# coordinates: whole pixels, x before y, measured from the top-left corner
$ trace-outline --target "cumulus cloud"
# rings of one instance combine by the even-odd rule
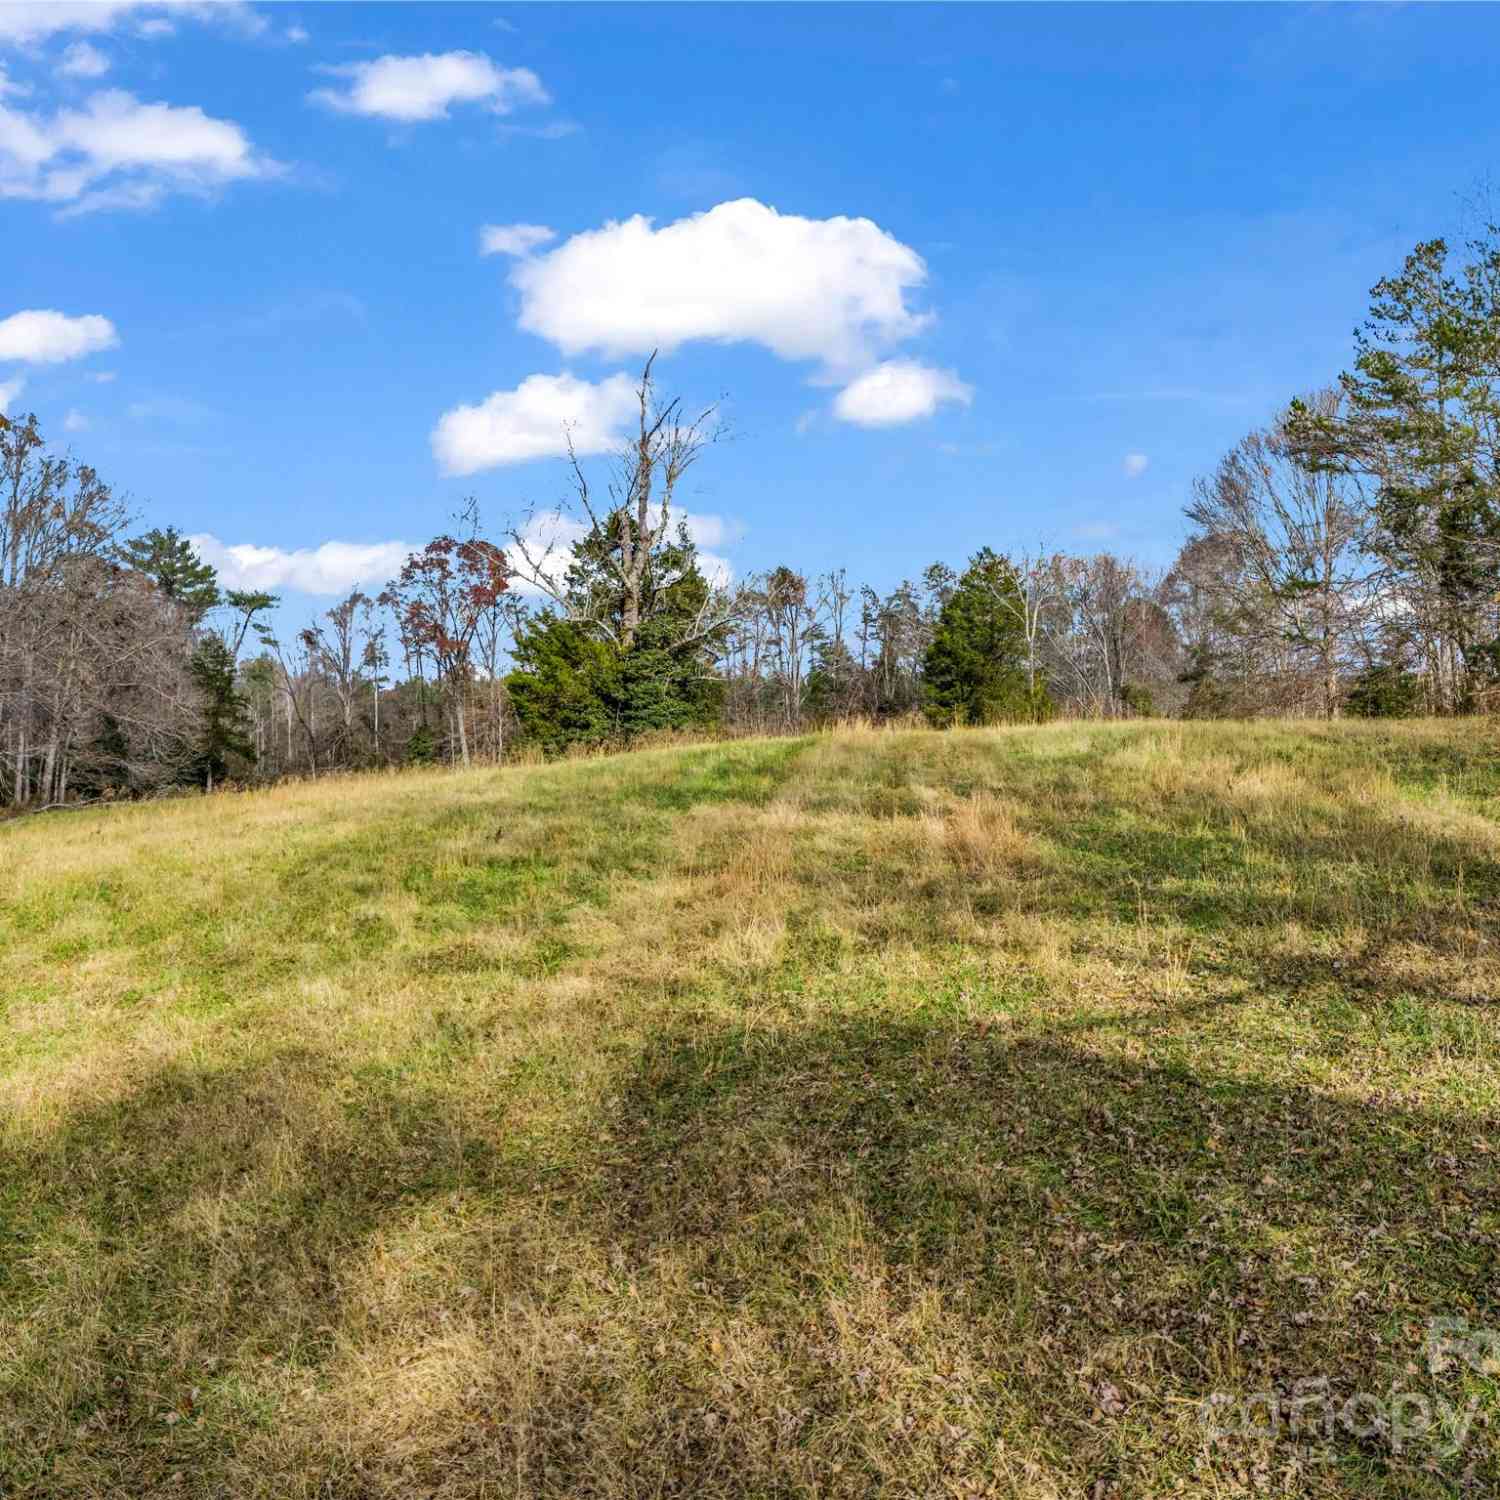
[[[480,231],[480,253],[487,256],[497,254],[520,258],[529,255],[531,251],[556,238],[556,231],[541,225],[520,223],[509,225],[484,225]]]
[[[399,540],[368,544],[328,541],[315,548],[288,549],[250,544],[226,544],[211,534],[198,534],[188,539],[200,556],[217,570],[221,584],[228,588],[271,591],[285,588],[316,595],[340,595],[357,586],[382,584],[396,574],[413,548]]]
[[[386,55],[374,60],[327,67],[323,71],[348,81],[344,88],[322,88],[308,94],[311,100],[339,112],[410,123],[446,118],[452,104],[482,104],[495,114],[506,115],[519,106],[551,102],[537,75],[526,68],[506,69],[495,64],[486,54],[463,51],[452,52],[414,56]]]
[[[636,408],[635,382],[621,373],[594,384],[565,373],[555,376],[536,374],[525,378],[516,389],[496,391],[479,405],[462,405],[443,414],[431,436],[432,450],[445,473],[464,476],[479,470],[565,454],[569,436],[579,457],[613,451],[623,438],[624,425]]]
[[[672,348],[693,340],[758,343],[785,360],[820,361],[827,370],[847,373],[869,362],[875,350],[919,333],[929,318],[907,307],[906,296],[926,281],[922,257],[868,219],[841,217],[818,220],[787,214],[745,197],[660,227],[642,214],[573,236],[553,251],[519,262],[510,276],[521,297],[520,326],[571,354],[592,350],[614,357]]]
[[[0,320],[0,361],[17,361],[29,363],[61,363],[119,345],[118,335],[110,320],[99,315],[69,316],[55,310],[25,310]]]
[[[25,386],[25,377],[16,377],[8,381],[0,382],[0,415],[6,414],[11,402],[17,399]]]
[[[257,154],[239,125],[206,115],[200,108],[143,102],[121,89],[93,93],[81,109],[62,110],[50,117],[0,106],[0,196],[44,200],[82,211],[99,207],[150,207],[169,191],[205,192],[236,180],[270,176],[281,170],[277,164]]]
[[[0,0],[0,41],[31,44],[65,32],[104,33],[129,23],[139,36],[150,37],[170,34],[173,29],[170,17],[221,22],[252,36],[265,30],[267,21],[243,0]]]
[[[88,418],[75,408],[70,408],[66,413],[63,420],[63,427],[66,432],[72,433],[86,431],[91,425]]]
[[[519,327],[546,339],[568,356],[594,352],[611,358],[672,350],[688,342],[755,343],[783,360],[812,364],[814,380],[845,384],[833,407],[840,420],[874,428],[930,416],[942,403],[970,404],[973,391],[954,373],[907,359],[878,360],[893,346],[922,332],[932,319],[907,300],[927,281],[922,256],[869,219],[838,216],[819,220],[785,213],[751,198],[740,198],[661,226],[642,214],[575,235],[541,253],[555,233],[540,224],[484,226],[480,251],[516,258],[509,280],[520,296]],[[574,430],[578,453],[606,451],[619,441],[615,427],[629,411],[629,381],[617,375],[595,387],[565,376],[532,376],[518,388],[444,414],[433,435],[433,450],[448,473],[462,473],[562,452],[560,402],[593,398]]]
[[[1132,452],[1127,454],[1123,460],[1122,467],[1125,474],[1131,478],[1137,478],[1144,474],[1149,466],[1149,457],[1141,452]]]
[[[126,13],[137,7],[127,0],[28,0],[6,0],[0,6],[0,40],[22,44],[36,42],[58,33],[73,30],[98,32],[112,29]]]
[[[932,416],[941,403],[971,404],[972,390],[952,372],[909,360],[891,360],[878,365],[858,377],[840,392],[834,401],[834,413],[842,421],[865,427],[880,427],[897,425]]]
[[[84,40],[72,44],[66,49],[56,71],[63,77],[91,79],[99,77],[108,72],[111,66],[111,60],[96,47]]]

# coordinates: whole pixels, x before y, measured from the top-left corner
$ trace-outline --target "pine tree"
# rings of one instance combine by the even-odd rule
[[[524,731],[551,753],[573,744],[599,744],[664,729],[705,728],[718,722],[724,686],[712,670],[727,633],[727,625],[710,616],[711,586],[699,567],[696,548],[683,525],[653,548],[636,592],[622,589],[612,555],[619,548],[614,516],[579,541],[566,580],[566,615],[547,609],[521,624],[513,651],[516,668],[507,681],[511,700]]]
[[[1025,666],[1025,639],[1019,611],[1014,607],[1019,585],[1010,562],[986,548],[976,553],[940,608],[934,636],[924,659],[925,711],[931,723],[942,726],[1031,720],[1044,716],[1049,707],[1044,689],[1028,690]]]
[[[227,776],[231,755],[253,763],[255,754],[247,721],[248,702],[238,690],[235,663],[229,649],[217,635],[206,634],[196,648],[190,666],[192,678],[203,699],[203,714],[200,748],[196,763],[197,779],[209,790]]]
[[[1500,648],[1492,605],[1500,588],[1500,228],[1492,226],[1469,246],[1469,260],[1456,275],[1449,268],[1450,248],[1441,238],[1416,245],[1400,272],[1375,285],[1368,319],[1358,333],[1355,367],[1341,378],[1348,416],[1328,421],[1295,402],[1287,430],[1320,462],[1344,467],[1373,479],[1375,504],[1370,544],[1405,590],[1408,607],[1423,617],[1434,708],[1461,709],[1477,687],[1500,676]]]
[[[128,566],[152,580],[163,595],[182,606],[195,624],[220,603],[215,569],[201,559],[189,540],[172,527],[154,529],[125,543],[120,550],[122,559]]]

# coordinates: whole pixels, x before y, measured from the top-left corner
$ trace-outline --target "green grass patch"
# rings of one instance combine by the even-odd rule
[[[1135,724],[751,741],[527,768],[369,777],[0,827],[0,1495],[20,1497],[833,1497],[1442,1496],[1500,1491],[1500,1291],[1500,754],[1480,725]],[[1308,1380],[1331,1401],[1434,1417],[1428,1429],[1335,1422],[1318,1436],[1286,1426]],[[1217,1432],[1201,1416],[1208,1399],[1281,1418],[1276,1430]]]

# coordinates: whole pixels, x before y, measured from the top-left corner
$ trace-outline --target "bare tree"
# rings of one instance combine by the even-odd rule
[[[1221,462],[1212,475],[1199,481],[1185,513],[1195,529],[1188,543],[1213,542],[1213,568],[1199,570],[1196,581],[1207,593],[1219,618],[1243,638],[1256,640],[1264,667],[1280,680],[1311,672],[1316,676],[1319,712],[1330,718],[1339,710],[1341,668],[1362,631],[1375,597],[1371,560],[1360,546],[1368,512],[1352,478],[1329,468],[1304,462],[1289,440],[1282,422],[1247,435]],[[1337,392],[1323,390],[1298,407],[1324,421],[1336,421],[1341,402]]]
[[[506,742],[506,723],[509,707],[503,662],[507,651],[507,641],[513,641],[526,615],[526,607],[514,594],[508,592],[497,597],[491,606],[480,615],[475,635],[474,656],[480,677],[479,687],[483,693],[483,729],[488,741],[487,753],[497,761],[504,755]]]
[[[1074,711],[1090,717],[1112,718],[1133,712],[1132,690],[1160,688],[1175,680],[1176,636],[1163,601],[1163,581],[1129,560],[1104,553],[1082,558],[1057,555],[1048,564],[1052,597],[1042,613],[1049,670],[1056,698]]]
[[[995,591],[994,596],[1003,608],[1017,619],[1023,634],[1028,691],[1035,699],[1038,683],[1044,672],[1042,653],[1045,618],[1058,598],[1060,571],[1039,547],[1035,553],[1023,550],[1012,563],[1014,588]]]
[[[637,433],[616,458],[604,502],[596,496],[569,433],[567,443],[577,514],[572,528],[559,516],[544,539],[534,534],[539,518],[535,513],[509,533],[511,564],[514,574],[543,594],[566,618],[582,624],[623,651],[631,649],[654,592],[648,588],[652,559],[670,539],[681,518],[674,508],[680,484],[708,447],[725,435],[715,403],[692,417],[685,415],[681,398],[659,400],[653,380],[654,352],[645,364],[636,393],[638,412]],[[565,536],[580,524],[590,533],[609,541],[601,556],[616,588],[617,600],[584,599],[568,585],[569,559]],[[689,623],[680,645],[719,634],[732,617],[734,595],[720,585],[707,591],[697,617]]]
[[[359,664],[369,688],[371,700],[371,730],[374,761],[378,763],[382,758],[381,725],[380,717],[381,691],[386,684],[386,671],[389,665],[389,654],[386,647],[386,625],[375,601],[362,596],[361,611],[361,646]]]
[[[361,612],[368,610],[371,601],[357,588],[324,615],[327,624],[315,621],[300,634],[310,660],[320,669],[337,700],[339,736],[332,753],[352,758],[356,700],[361,688],[360,676],[361,658],[357,640]]]
[[[769,639],[774,659],[773,676],[779,689],[781,725],[788,730],[797,728],[801,722],[808,651],[819,632],[820,601],[816,595],[810,595],[806,578],[783,565],[767,575],[762,589],[763,607],[769,627]]]
[[[0,790],[16,805],[57,794],[89,697],[94,665],[83,654],[91,625],[86,616],[96,595],[109,586],[114,554],[128,519],[126,509],[93,469],[47,452],[34,414],[23,424],[0,419]]]
[[[259,636],[273,663],[285,707],[287,744],[287,765],[293,765],[293,722],[302,730],[309,773],[315,778],[318,772],[317,691],[317,647],[309,641],[309,631],[299,632],[292,645],[285,645],[267,629]]]

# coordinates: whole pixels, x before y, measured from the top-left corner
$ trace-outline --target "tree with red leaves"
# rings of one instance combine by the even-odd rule
[[[478,535],[478,511],[471,503],[462,514],[471,534],[463,540],[445,534],[433,539],[419,552],[409,555],[398,576],[388,586],[378,601],[392,609],[409,654],[431,659],[451,717],[451,727],[462,764],[470,764],[467,705],[472,669],[471,653],[477,629],[508,587],[509,567],[502,549]]]

